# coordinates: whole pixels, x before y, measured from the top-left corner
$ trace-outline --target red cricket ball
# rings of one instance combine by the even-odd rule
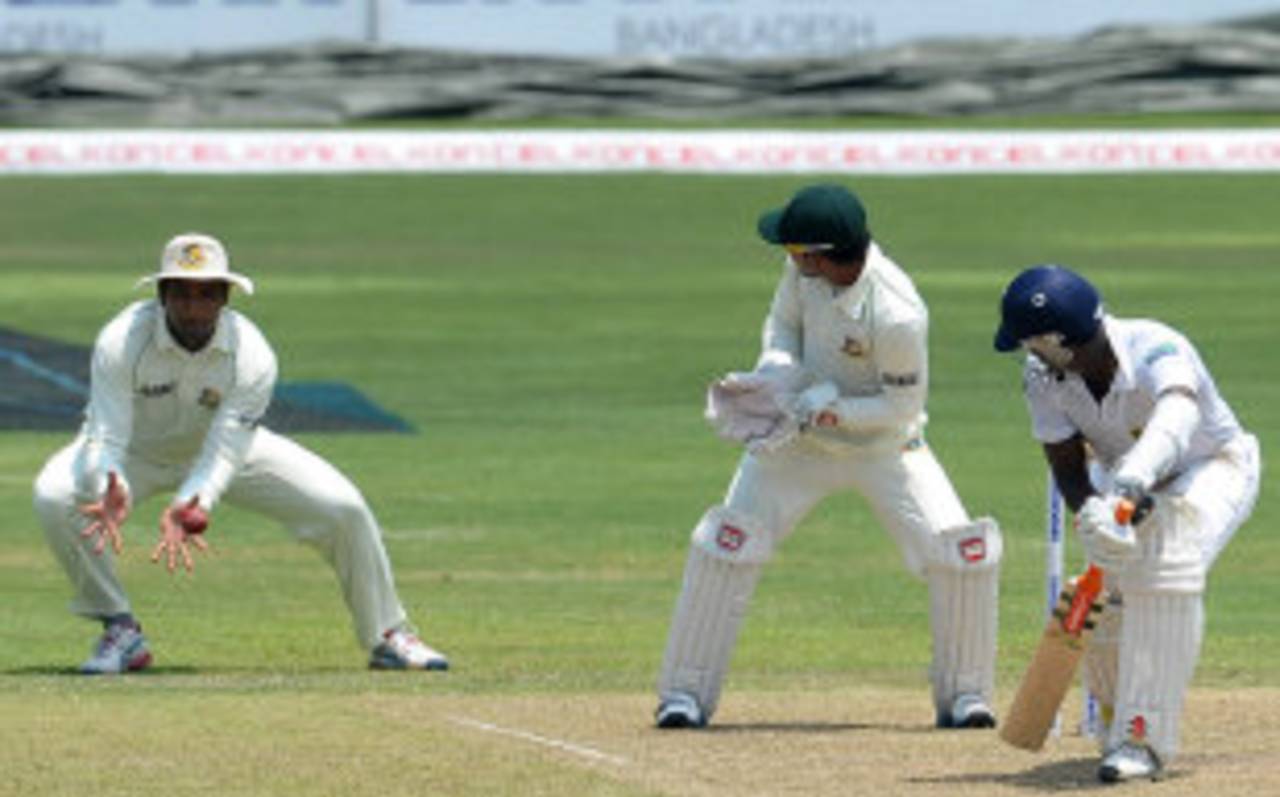
[[[176,511],[176,519],[183,528],[187,534],[202,534],[208,526],[209,519],[206,511],[199,506],[183,506]]]

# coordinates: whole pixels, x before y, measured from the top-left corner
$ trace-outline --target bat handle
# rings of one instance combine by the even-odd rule
[[[1137,509],[1136,503],[1128,499],[1122,499],[1117,505],[1115,511],[1115,521],[1120,525],[1126,525],[1130,524]]]
[[[1062,626],[1066,632],[1076,635],[1080,634],[1083,630],[1093,604],[1101,593],[1103,586],[1103,571],[1096,564],[1090,564],[1084,574],[1077,580],[1075,593],[1068,610],[1062,620]]]
[[[1153,497],[1146,495],[1136,502],[1127,498],[1119,500],[1115,510],[1115,521],[1120,525],[1127,525],[1139,523],[1149,514],[1154,505]]]

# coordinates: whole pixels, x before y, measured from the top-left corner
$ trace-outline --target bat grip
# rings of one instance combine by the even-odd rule
[[[1092,606],[1101,593],[1103,585],[1103,571],[1096,564],[1090,564],[1084,574],[1077,580],[1075,593],[1065,615],[1062,619],[1063,628],[1067,633],[1078,635],[1083,631]]]
[[[1127,498],[1119,500],[1115,510],[1115,521],[1120,525],[1127,525],[1140,523],[1150,512],[1154,505],[1154,500],[1147,494],[1136,502]]]
[[[1129,525],[1136,510],[1136,505],[1131,501],[1127,499],[1123,499],[1117,505],[1115,511],[1115,519],[1118,524],[1123,525]]]

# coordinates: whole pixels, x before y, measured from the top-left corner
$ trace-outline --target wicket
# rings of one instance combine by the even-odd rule
[[[1052,473],[1048,472],[1046,484],[1046,557],[1045,612],[1046,621],[1051,616],[1063,586],[1064,570],[1064,551],[1065,505]],[[1082,685],[1082,715],[1078,731],[1084,736],[1095,737],[1099,732],[1100,715],[1097,699]],[[1055,738],[1061,735],[1061,716],[1060,714],[1051,732]]]

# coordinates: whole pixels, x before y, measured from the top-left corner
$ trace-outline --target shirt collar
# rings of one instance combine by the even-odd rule
[[[1104,315],[1102,322],[1102,327],[1117,363],[1117,369],[1113,381],[1113,386],[1122,389],[1127,389],[1133,387],[1135,383],[1134,368],[1125,336],[1123,327],[1111,315]]]
[[[209,350],[216,350],[226,353],[231,353],[232,349],[228,324],[224,322],[226,307],[221,314],[213,337],[207,345],[198,352],[190,352],[179,344],[172,336],[167,326],[163,305],[157,300],[152,300],[156,307],[156,329],[155,338],[158,348],[194,356]]]
[[[852,317],[858,315],[870,294],[875,272],[879,270],[883,256],[877,245],[873,242],[868,247],[864,266],[857,280],[852,284],[846,287],[837,294],[835,302]]]

